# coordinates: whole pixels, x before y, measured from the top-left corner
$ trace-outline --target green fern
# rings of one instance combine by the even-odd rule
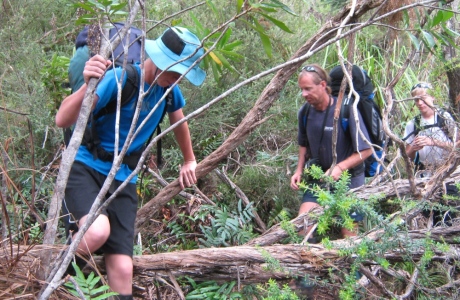
[[[290,214],[285,208],[282,199],[281,201],[277,196],[273,197],[273,200],[275,204],[271,209],[269,213],[269,220],[267,225],[269,228],[276,224],[280,223],[280,222],[286,218],[287,219],[292,219],[291,215]]]
[[[266,287],[259,285],[258,287],[262,292],[266,294],[266,296],[262,299],[265,300],[297,300],[299,299],[295,292],[290,289],[288,285],[284,285],[282,289],[281,290],[278,284],[274,279],[270,279],[266,285],[268,286]]]
[[[242,295],[238,292],[234,292],[233,290],[236,284],[235,281],[228,282],[220,285],[214,281],[207,281],[197,284],[192,278],[186,277],[192,287],[192,291],[187,294],[185,298],[186,300],[201,299],[231,300],[236,299],[242,299]]]
[[[171,234],[173,234],[177,239],[183,241],[181,242],[185,242],[185,232],[181,225],[176,222],[177,221],[172,221],[167,224],[167,228],[171,230]]]
[[[296,244],[301,243],[302,239],[299,235],[293,223],[290,222],[290,218],[288,214],[284,211],[282,211],[280,216],[282,220],[281,219],[280,227],[287,233],[289,237],[289,241]]]
[[[253,220],[252,203],[243,208],[242,200],[239,200],[238,205],[238,212],[230,212],[227,207],[212,207],[214,208],[207,207],[210,214],[214,214],[210,221],[212,226],[199,225],[205,237],[198,240],[206,247],[228,246],[244,244],[253,237],[251,221]]]
[[[106,292],[110,289],[108,285],[103,285],[96,287],[100,281],[100,276],[95,276],[94,272],[90,273],[86,279],[85,276],[76,263],[72,261],[72,265],[77,275],[73,277],[78,285],[78,289],[82,292],[87,300],[99,300],[106,299],[112,296],[118,295],[118,293],[112,292]],[[80,294],[78,293],[76,288],[72,282],[66,282],[64,285],[68,290],[72,294],[80,299]]]

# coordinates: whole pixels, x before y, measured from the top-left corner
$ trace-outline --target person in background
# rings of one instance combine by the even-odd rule
[[[172,27],[167,29],[157,40],[145,40],[145,51],[149,58],[144,62],[145,77],[144,92],[153,86],[143,101],[137,127],[145,120],[145,125],[139,132],[127,152],[127,156],[140,150],[155,130],[159,122],[166,103],[162,102],[157,110],[147,119],[148,115],[159,101],[167,89],[177,81],[182,74],[193,84],[197,86],[202,84],[206,76],[205,72],[196,65],[191,67],[204,53],[200,41],[195,35],[185,28]],[[111,289],[119,294],[115,299],[132,299],[134,224],[137,211],[136,175],[125,188],[121,190],[107,208],[96,219],[85,234],[78,248],[79,253],[88,255],[98,250],[104,253],[108,282]],[[70,173],[63,203],[64,220],[66,224],[66,229],[76,232],[85,221],[92,205],[111,169],[113,162],[101,157],[94,157],[86,145],[81,145]],[[102,78],[96,89],[93,110],[95,114],[106,106],[111,101],[117,101],[117,81],[122,75],[122,68],[108,69],[112,62],[96,54],[86,63],[83,73],[85,83],[76,91],[64,99],[56,116],[56,126],[61,127],[68,127],[76,122],[90,78]],[[179,181],[182,188],[192,185],[197,181],[195,173],[196,164],[188,126],[186,121],[173,130],[184,159],[179,176]],[[110,153],[114,153],[116,130],[115,112],[97,120],[90,126],[95,126],[103,148]],[[138,92],[131,101],[131,105],[124,105],[121,109],[118,152],[122,150],[134,115]],[[167,109],[171,125],[184,117],[182,108],[186,103],[177,84],[173,89],[173,98]],[[132,172],[133,166],[123,163],[115,175],[115,179],[106,197],[110,196]],[[139,65],[135,65],[139,73]]]
[[[416,175],[418,177],[430,177],[446,160],[453,149],[454,142],[458,139],[457,129],[452,115],[446,111],[436,108],[434,104],[436,100],[429,92],[431,89],[431,84],[422,82],[414,85],[411,90],[411,96],[414,97],[414,102],[420,113],[406,124],[404,141],[407,143],[405,150],[409,157],[414,160]],[[434,223],[449,221],[453,216],[452,212],[436,211],[433,215],[433,219]],[[445,194],[451,196],[457,196],[460,194],[454,183],[448,183],[445,187]],[[422,213],[427,217],[431,214],[430,210],[426,210]]]
[[[427,83],[417,83],[411,90],[411,94],[418,109],[420,114],[408,122],[405,128],[404,140],[406,141],[406,152],[411,159],[415,160],[419,170],[427,170],[432,171],[442,165],[452,149],[453,143],[456,139],[457,133],[457,129],[454,121],[449,112],[437,109],[434,105],[436,99],[427,92],[431,89],[431,85]]]
[[[332,139],[334,112],[337,103],[337,99],[331,96],[331,89],[328,84],[329,77],[326,71],[316,64],[304,66],[298,77],[298,85],[306,102],[298,112],[298,139],[299,151],[297,168],[291,179],[290,185],[293,190],[298,190],[306,164],[313,162],[320,167],[336,181],[340,178],[341,174],[347,170],[351,175],[350,189],[363,185],[365,181],[364,170],[364,162],[372,153],[372,149],[357,133],[358,128],[355,122],[349,121],[347,133],[342,126],[338,126],[338,134],[336,148],[332,149]],[[299,211],[299,215],[310,211],[319,206],[316,195],[308,190],[304,193]],[[367,130],[359,113],[360,131],[369,139]],[[341,232],[344,237],[356,235],[356,231],[351,231],[342,227]],[[362,220],[363,216],[353,211],[350,216],[357,222]],[[337,153],[337,162],[333,167],[333,151]],[[305,234],[309,234],[310,228],[306,228]],[[349,120],[354,120],[353,115]],[[354,228],[357,229],[357,223]]]

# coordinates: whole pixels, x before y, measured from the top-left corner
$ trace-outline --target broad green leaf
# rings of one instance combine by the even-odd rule
[[[237,0],[237,2],[236,9],[237,13],[240,13],[244,2],[244,0]]]
[[[191,11],[190,16],[195,24],[197,28],[198,31],[197,34],[199,33],[201,34],[204,30],[204,28],[200,21],[199,21],[197,17],[196,19],[195,13],[194,15]],[[204,36],[200,36],[201,39]]]
[[[78,280],[83,280],[84,282],[85,276],[79,267],[75,262],[72,262],[72,265],[76,273],[76,279],[78,283]]]
[[[236,283],[237,282],[233,281],[229,283],[227,288],[225,292],[225,294],[229,294],[235,285]]]
[[[107,7],[113,4],[114,3],[110,0],[101,0],[97,1],[90,1],[97,4],[101,3],[99,4],[102,6]]]
[[[126,8],[127,3],[120,3],[118,4],[117,4],[110,6],[110,10],[111,12],[114,11],[118,11],[124,8],[125,6]],[[128,13],[126,12],[122,12],[126,14]]]
[[[272,48],[269,37],[266,34],[259,32],[259,35],[263,45],[265,51],[268,57],[272,58]]]
[[[442,11],[443,21],[445,22],[452,18],[454,16],[454,12],[452,11],[444,10],[446,11]]]
[[[436,43],[431,33],[427,32],[429,31],[422,30],[423,38],[424,41],[427,47],[429,47],[431,50],[435,45]]]
[[[118,293],[114,292],[108,292],[110,293],[105,293],[95,298],[91,298],[91,300],[100,300],[107,299],[111,296],[115,296],[119,295]]]
[[[195,281],[191,278],[187,276],[184,278],[189,281],[188,282],[192,285],[193,289],[196,289],[197,285]]]
[[[284,31],[289,33],[293,33],[284,23],[272,17],[262,13],[259,14],[265,17],[265,18],[269,20],[278,27]]]
[[[409,32],[407,32],[407,33],[410,38],[412,42],[412,43],[417,51],[420,50],[420,42],[415,35],[414,35]]]
[[[219,41],[217,48],[223,48],[228,41],[231,35],[232,31],[232,29],[228,28],[225,32],[222,37]]]
[[[225,49],[226,51],[230,51],[232,50],[243,43],[241,40],[238,40],[230,43],[228,43],[222,48]]]
[[[90,5],[88,5],[84,3],[76,3],[74,6],[77,8],[81,8],[90,12],[95,13],[94,7]]]
[[[274,7],[280,8],[286,12],[292,15],[297,16],[297,14],[288,7],[288,6],[277,0],[269,0],[273,3],[272,4],[268,3],[266,3],[266,5],[270,5]]]
[[[98,276],[96,277],[90,281],[87,281],[90,283],[88,284],[91,288],[95,288],[93,287],[97,285],[96,284],[100,281],[100,279]]]
[[[443,28],[446,32],[449,35],[455,38],[460,37],[460,34],[456,31],[454,31],[448,27],[444,25]]]
[[[406,28],[408,28],[410,25],[410,18],[407,10],[404,10],[403,13],[403,22]]]
[[[258,33],[265,51],[268,57],[271,58],[272,56],[272,50],[271,43],[269,38],[266,34],[264,29],[255,18],[252,18],[254,24],[252,24],[246,21],[243,22],[245,22],[254,29]]]
[[[448,39],[447,41],[446,37],[441,34],[440,34],[437,32],[433,31],[432,34],[436,39],[439,42],[443,45],[448,46],[450,45]]]
[[[84,15],[83,15],[75,22],[77,26],[78,25],[84,25],[91,24],[96,18],[93,17],[95,16],[88,14]]]
[[[93,280],[95,276],[94,272],[91,272],[88,276],[86,280],[87,283],[90,284],[92,280]]]
[[[205,287],[200,287],[199,289],[195,290],[196,291],[202,294],[205,293],[212,291],[215,291],[219,289],[219,287],[216,283],[216,285],[213,285]],[[190,292],[193,293],[194,291]],[[208,282],[207,284],[209,284]]]
[[[433,27],[437,25],[441,22],[443,21],[443,13],[442,11],[438,11],[436,15],[435,15],[431,21],[431,26],[429,27]]]
[[[219,60],[221,65],[228,69],[233,69],[233,67],[224,56],[220,53],[218,52],[220,51],[215,51],[214,53],[217,57]]]
[[[110,289],[111,288],[107,285],[104,285],[99,287],[95,289],[94,288],[91,292],[91,295],[96,295]]]

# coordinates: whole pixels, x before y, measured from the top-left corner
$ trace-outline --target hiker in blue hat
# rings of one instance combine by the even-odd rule
[[[145,40],[145,51],[149,58],[144,61],[145,76],[143,84],[143,91],[149,91],[143,100],[136,128],[138,132],[127,152],[128,161],[124,160],[106,197],[110,196],[132,172],[136,165],[145,144],[158,125],[162,116],[162,112],[166,109],[171,125],[185,117],[182,111],[185,101],[178,84],[172,90],[172,96],[166,101],[159,102],[169,87],[175,83],[182,74],[194,85],[198,86],[202,84],[206,76],[205,72],[199,67],[197,62],[204,54],[200,40],[186,28],[170,27],[157,40]],[[104,252],[108,282],[113,291],[119,293],[118,299],[133,299],[132,293],[134,224],[137,210],[136,175],[93,223],[85,234],[79,246],[78,253],[88,255],[98,250]],[[68,231],[75,233],[80,225],[84,224],[91,207],[105,180],[112,166],[116,140],[116,113],[110,113],[92,122],[91,127],[100,140],[100,145],[94,152],[90,148],[92,143],[82,143],[78,151],[70,173],[63,201],[64,221]],[[123,73],[121,68],[109,68],[112,62],[96,54],[87,61],[83,72],[85,84],[69,96],[64,99],[56,116],[56,124],[60,127],[69,127],[77,121],[89,79],[103,77],[97,86],[92,113],[97,114],[111,102],[116,101],[118,90],[117,84]],[[179,175],[179,181],[182,188],[195,184],[197,180],[195,173],[196,163],[191,141],[188,125],[184,122],[173,130],[184,160]],[[129,104],[122,106],[120,111],[118,152],[121,151],[128,134],[135,111],[139,93],[137,91]],[[135,67],[140,74],[140,67],[137,63]]]

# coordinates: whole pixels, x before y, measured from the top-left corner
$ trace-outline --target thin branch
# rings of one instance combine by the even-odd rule
[[[237,195],[245,204],[247,207],[250,203],[249,200],[242,190],[233,182],[231,180],[225,173],[223,170],[222,172],[217,169],[214,170],[214,171],[222,181],[228,185],[228,186],[234,190]],[[255,220],[259,227],[261,228],[262,232],[266,232],[267,228],[265,224],[260,217],[254,208],[251,209],[251,210]]]

